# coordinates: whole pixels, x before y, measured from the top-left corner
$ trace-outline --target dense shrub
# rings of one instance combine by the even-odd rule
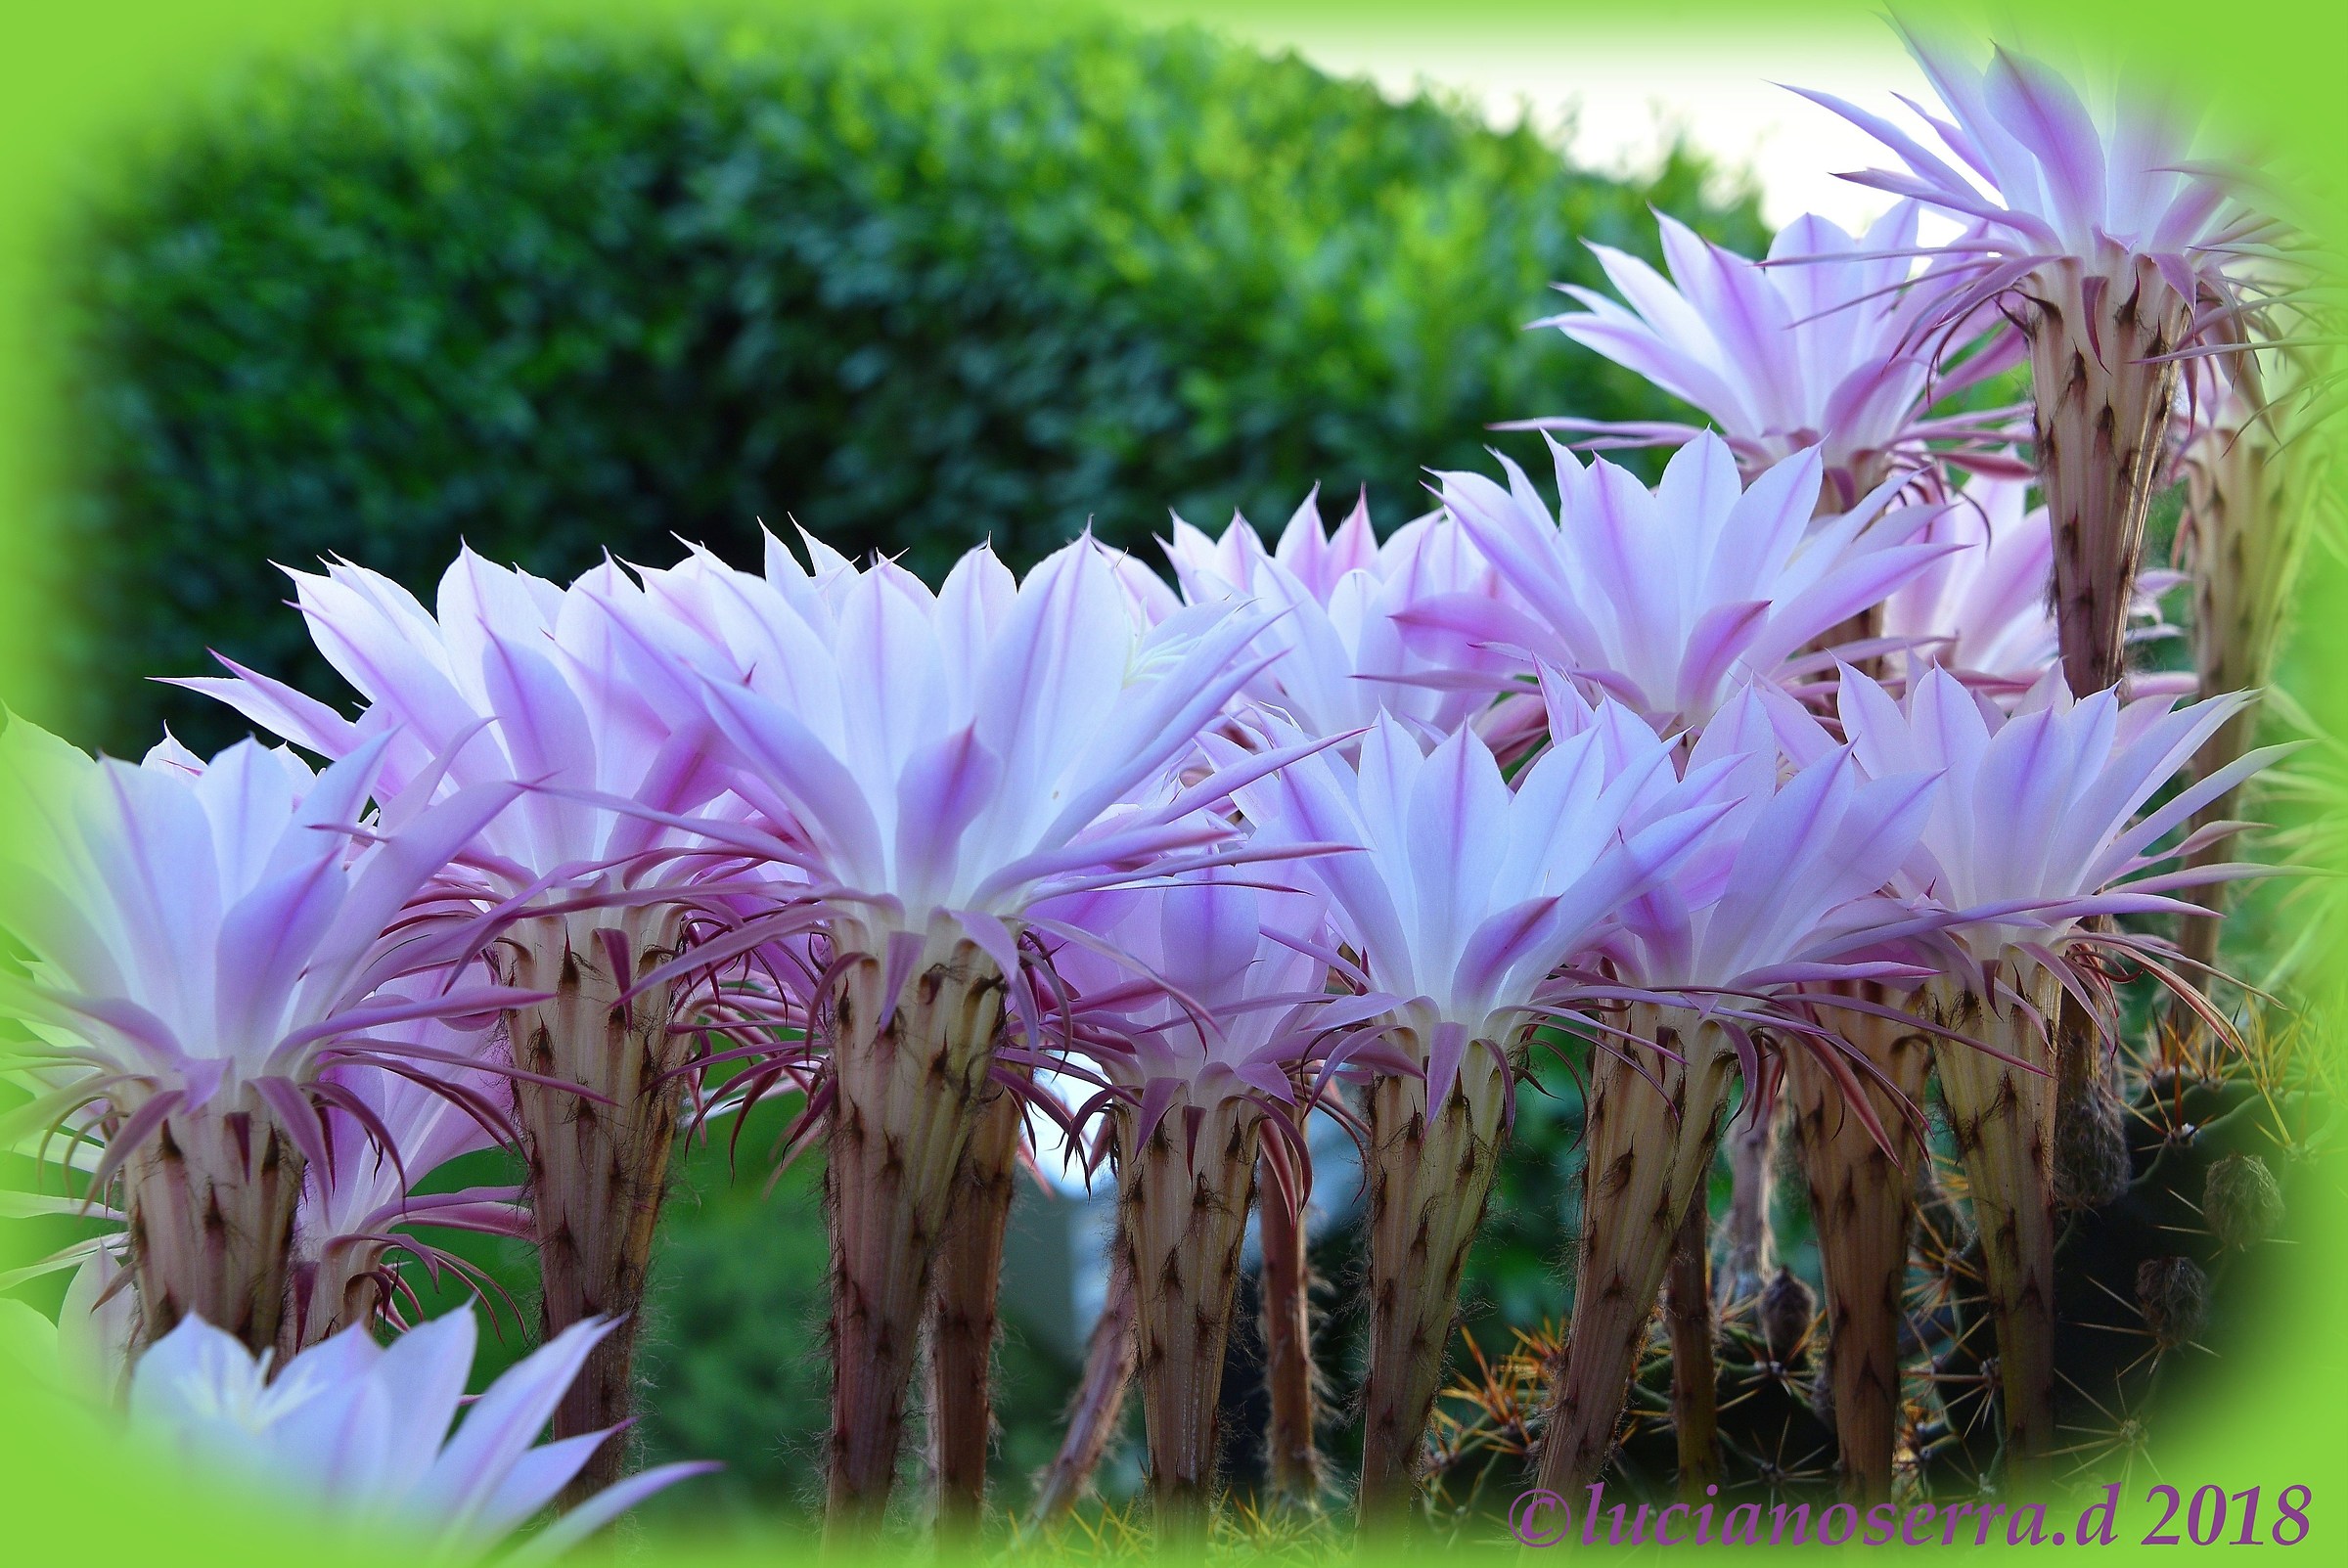
[[[83,739],[142,748],[162,717],[196,742],[233,734],[222,713],[136,676],[200,671],[207,645],[330,692],[270,566],[340,552],[425,589],[463,536],[488,555],[566,577],[598,556],[663,558],[677,533],[743,558],[758,524],[794,516],[844,546],[897,549],[926,570],[984,535],[1021,563],[1085,526],[1138,545],[1175,509],[1211,523],[1237,506],[1277,523],[1316,479],[1344,494],[1364,483],[1387,524],[1420,510],[1420,466],[1473,463],[1488,420],[1569,408],[1614,418],[1651,411],[1655,394],[1625,373],[1521,325],[1548,306],[1551,280],[1591,276],[1583,239],[1648,247],[1652,202],[1748,246],[1758,240],[1751,203],[1706,212],[1699,165],[1680,157],[1645,187],[1576,173],[1541,140],[1197,34],[870,24],[376,40],[322,63],[260,69],[127,169],[77,235],[73,400],[85,437],[73,559],[86,564],[90,615],[70,654]]]

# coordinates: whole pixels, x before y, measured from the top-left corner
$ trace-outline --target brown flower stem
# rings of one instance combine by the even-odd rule
[[[1964,1164],[1985,1260],[1986,1288],[1997,1341],[2004,1441],[2010,1472],[2024,1479],[2054,1447],[2054,1232],[2052,1160],[2054,1099],[2051,1042],[2016,1005],[1993,1009],[1975,993],[1943,976],[1927,983],[1922,996],[1932,1021],[2042,1070],[2033,1072],[1945,1039],[1933,1049],[1958,1150]],[[2052,977],[2040,970],[2030,1001],[2051,1018],[2059,996]]]
[[[504,947],[505,984],[552,995],[549,1001],[510,1012],[506,1022],[515,1061],[529,1071],[579,1086],[602,1099],[517,1079],[515,1107],[527,1160],[542,1281],[540,1327],[545,1340],[585,1320],[609,1316],[620,1321],[595,1347],[554,1413],[558,1439],[603,1430],[627,1421],[633,1412],[632,1367],[656,1224],[665,1193],[683,1084],[675,1071],[692,1057],[692,1037],[672,1032],[673,991],[661,985],[620,1003],[621,988],[676,955],[682,917],[671,907],[613,913],[615,939],[550,918],[520,927]],[[564,1495],[574,1502],[618,1480],[630,1458],[629,1444],[615,1440],[600,1446]],[[625,953],[625,971],[613,972],[613,946]]]
[[[2123,278],[2102,278],[2069,257],[2045,264],[2021,287],[2032,307],[2027,329],[2032,372],[2036,456],[2055,540],[2054,604],[2064,671],[2073,692],[2080,696],[2117,685],[2124,671],[2124,638],[2148,507],[2166,465],[2166,432],[2179,376],[2177,362],[2159,359],[2178,347],[2190,324],[2190,304],[2144,258]]]
[[[826,1183],[833,1254],[832,1342],[835,1369],[826,1538],[831,1544],[850,1544],[877,1532],[887,1504],[902,1445],[906,1402],[935,1253],[953,1204],[955,1180],[978,1118],[1003,1010],[1006,978],[979,948],[943,921],[931,928],[894,1002],[883,994],[885,942],[842,920],[834,934],[839,955],[823,1011],[830,1035],[835,1098],[831,1114]]]
[[[950,1219],[937,1250],[935,1287],[929,1310],[930,1431],[940,1523],[973,1531],[983,1519],[989,1450],[992,1442],[991,1372],[997,1329],[997,1302],[1006,1233],[1016,1182],[1022,1122],[1020,1097],[998,1084],[990,1087],[956,1181]]]
[[[1469,1046],[1438,1116],[1428,1117],[1425,1079],[1396,1075],[1377,1078],[1369,1097],[1370,1148],[1366,1184],[1370,1206],[1371,1356],[1364,1401],[1364,1454],[1356,1506],[1362,1529],[1386,1529],[1404,1522],[1418,1499],[1426,1431],[1457,1312],[1460,1281],[1469,1247],[1481,1224],[1494,1176],[1513,1075],[1480,1041]]]
[[[1566,1342],[1553,1370],[1551,1407],[1540,1460],[1540,1487],[1573,1498],[1598,1479],[1611,1454],[1633,1368],[1660,1290],[1676,1234],[1712,1161],[1736,1063],[1734,1050],[1718,1023],[1700,1022],[1691,1010],[1641,1004],[1630,1008],[1629,1039],[1595,1053],[1585,1135],[1588,1161],[1573,1314]]]
[[[1233,1098],[1196,1106],[1180,1096],[1144,1141],[1135,1106],[1117,1111],[1121,1232],[1135,1292],[1137,1360],[1160,1548],[1194,1549],[1203,1546],[1211,1520],[1223,1366],[1236,1305],[1242,1248],[1253,1185],[1263,1110],[1252,1100]]]
[[[140,1302],[136,1347],[144,1351],[192,1314],[233,1336],[255,1354],[276,1349],[287,1310],[294,1217],[302,1185],[304,1159],[269,1104],[248,1087],[224,1092],[202,1109],[169,1113],[131,1155],[123,1168],[129,1262]],[[119,1090],[113,1106],[127,1118],[139,1108],[138,1091]]]
[[[1102,1312],[1090,1334],[1082,1378],[1065,1417],[1061,1447],[1038,1480],[1034,1516],[1037,1526],[1050,1527],[1069,1511],[1088,1485],[1116,1431],[1137,1357],[1134,1285],[1127,1250],[1121,1240],[1112,1248],[1106,1291]]]
[[[1274,1199],[1275,1187],[1268,1169],[1259,1173],[1258,1233],[1262,1251],[1261,1322],[1270,1409],[1266,1439],[1267,1462],[1273,1491],[1290,1501],[1310,1503],[1320,1496],[1324,1477],[1315,1439],[1317,1412],[1317,1377],[1312,1348],[1311,1277],[1304,1215]]]
[[[1666,1322],[1672,1362],[1671,1411],[1677,1449],[1680,1496],[1693,1504],[1702,1502],[1706,1487],[1720,1480],[1715,1326],[1711,1297],[1708,1210],[1700,1182],[1674,1237],[1665,1283]]]
[[[1872,1503],[1889,1500],[1901,1417],[1899,1341],[1913,1208],[1912,1178],[1899,1169],[1850,1108],[1830,1075],[1804,1051],[1785,1058],[1798,1151],[1810,1195],[1825,1280],[1830,1340],[1829,1372],[1843,1490],[1852,1501]],[[1894,1020],[1850,1009],[1834,1020],[1846,1040],[1890,1081],[1909,1105],[1921,1100],[1931,1060],[1928,1037]],[[1879,1124],[1897,1130],[1908,1109],[1872,1081],[1865,1086]],[[1926,1156],[1913,1143],[1903,1151],[1912,1163]]]

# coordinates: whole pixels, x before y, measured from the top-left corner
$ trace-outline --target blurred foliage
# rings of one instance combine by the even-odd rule
[[[204,673],[208,646],[331,697],[340,687],[315,655],[272,567],[342,554],[427,593],[462,537],[489,556],[565,579],[599,558],[673,559],[675,533],[754,562],[757,523],[795,517],[844,549],[887,548],[926,574],[984,537],[1020,566],[1084,528],[1141,547],[1172,509],[1211,525],[1236,506],[1277,525],[1313,483],[1368,491],[1387,526],[1422,510],[1422,468],[1479,464],[1487,421],[1559,411],[1625,419],[1666,411],[1637,377],[1522,324],[1550,308],[1552,281],[1599,282],[1584,240],[1653,253],[1650,202],[1746,249],[1765,241],[1751,197],[1708,206],[1706,165],[1680,155],[1643,185],[1578,173],[1532,130],[1495,131],[1454,105],[1407,102],[1196,32],[1002,21],[782,23],[373,38],[333,57],[257,67],[130,154],[71,242],[71,406],[81,437],[68,555],[84,569],[67,732],[136,755],[164,720],[202,748],[237,733],[230,715],[139,676]]]

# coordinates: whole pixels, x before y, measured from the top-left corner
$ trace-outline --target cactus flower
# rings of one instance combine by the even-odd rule
[[[1239,796],[1262,837],[1357,846],[1306,862],[1307,874],[1326,889],[1365,988],[1396,1000],[1380,1017],[1366,1021],[1355,1063],[1375,1069],[1368,1113],[1372,1337],[1360,1506],[1366,1521],[1392,1522],[1416,1500],[1424,1429],[1439,1383],[1467,1250],[1482,1219],[1513,1089],[1552,971],[1595,941],[1619,907],[1679,866],[1723,808],[1680,787],[1664,745],[1617,704],[1603,704],[1612,723],[1561,738],[1524,769],[1512,790],[1481,739],[1463,729],[1428,749],[1392,716],[1381,716],[1362,743],[1357,767],[1324,753],[1298,761]],[[1644,735],[1644,747],[1617,749],[1611,736]]]
[[[710,857],[672,829],[623,806],[684,818],[703,811],[721,789],[696,707],[661,704],[637,683],[610,602],[631,586],[608,563],[567,588],[489,563],[466,549],[441,576],[433,612],[385,576],[346,563],[294,576],[297,603],[321,652],[367,702],[355,721],[262,675],[229,664],[230,676],[178,683],[213,695],[296,743],[336,756],[371,739],[384,748],[387,778],[440,789],[528,785],[516,805],[467,845],[450,876],[460,890],[514,917],[493,954],[506,981],[546,997],[504,1020],[518,1081],[517,1108],[538,1224],[542,1329],[548,1336],[592,1316],[614,1318],[557,1417],[561,1436],[604,1429],[629,1414],[635,1333],[694,1037],[673,1029],[679,987],[640,982],[683,946]],[[582,1485],[607,1485],[624,1464],[623,1443],[597,1452]],[[584,1116],[566,1084],[597,1098],[599,1112]]]
[[[1933,803],[1936,778],[1927,771],[1866,779],[1848,747],[1833,748],[1779,782],[1779,744],[1762,697],[1746,691],[1714,721],[1688,755],[1692,775],[1725,762],[1723,788],[1736,803],[1708,846],[1623,912],[1620,931],[1606,943],[1608,965],[1629,1018],[1594,1052],[1585,1138],[1588,1152],[1574,1316],[1557,1373],[1541,1461],[1541,1485],[1569,1495],[1594,1480],[1611,1453],[1635,1359],[1682,1225],[1712,1164],[1733,1077],[1742,1077],[1748,1108],[1763,1102],[1769,1070],[1753,1030],[1765,1025],[1784,1050],[1805,1052],[1830,1074],[1863,1123],[1877,1123],[1844,1042],[1767,1004],[1799,984],[1915,975],[1915,966],[1874,951],[1915,923],[1915,913],[1881,891],[1915,847]]]
[[[1703,239],[1667,214],[1657,218],[1669,281],[1642,260],[1607,246],[1591,246],[1624,303],[1585,288],[1559,286],[1586,308],[1538,321],[1633,371],[1709,415],[1749,477],[1815,445],[1822,452],[1829,511],[1848,511],[1885,479],[1946,461],[2020,470],[1998,454],[2005,410],[1932,417],[1934,402],[2005,371],[2018,357],[2019,341],[1986,311],[1955,324],[1930,321],[1933,291],[1909,284],[1918,251],[1919,204],[1902,201],[1857,237],[1813,214],[1798,218],[1776,235],[1763,264]],[[1505,428],[1543,428],[1586,434],[1593,444],[1683,444],[1699,433],[1694,426],[1667,424],[1612,425],[1568,417],[1511,422]],[[1968,346],[1972,351],[1944,371],[1938,362]]]
[[[831,950],[813,1004],[833,1092],[827,1183],[834,1243],[835,1366],[829,1519],[843,1533],[869,1527],[886,1502],[901,1444],[906,1394],[935,1253],[958,1184],[992,1184],[998,1173],[965,1168],[1008,1005],[1032,1044],[1046,1035],[1017,942],[1027,909],[1053,896],[1230,857],[1235,829],[1197,810],[1223,792],[1213,780],[1179,785],[1172,773],[1263,661],[1242,657],[1262,620],[1230,605],[1195,606],[1146,629],[1107,552],[1086,538],[1048,558],[1019,582],[984,547],[967,554],[936,592],[885,560],[859,571],[819,553],[809,572],[777,547],[761,579],[699,557],[668,577],[647,576],[649,613],[638,629],[725,736],[732,787],[790,836],[774,851],[799,875],[776,920],[818,920]],[[984,1383],[955,1392],[949,1409],[984,1413]],[[998,1147],[1004,1197],[1015,1141]]]
[[[1941,971],[1922,986],[1916,1008],[1936,1029],[1981,1042],[1989,1051],[1949,1043],[1936,1050],[1939,1077],[1971,1186],[1997,1336],[2008,1451],[2026,1468],[2053,1447],[2054,1150],[2059,1060],[2054,1014],[2063,997],[2093,1001],[2092,987],[2064,953],[2077,942],[2126,949],[2157,973],[2170,973],[2146,939],[2086,926],[2088,916],[2192,910],[2173,893],[2251,870],[2227,864],[2156,874],[2152,869],[2194,844],[2160,847],[2163,837],[2285,749],[2256,751],[2183,789],[2140,819],[2140,811],[2248,699],[2235,694],[2178,708],[2171,697],[2143,697],[2124,705],[2108,689],[2074,701],[2056,669],[2009,716],[1939,669],[1921,677],[1904,705],[1857,670],[1841,671],[1840,719],[1860,763],[1876,776],[1933,770],[1944,779],[1926,828],[1899,880],[1964,917],[1926,938],[1942,950]],[[2098,1053],[2094,1035],[2064,1041],[2062,1052]]]
[[[139,765],[89,757],[19,719],[0,736],[0,815],[10,823],[8,863],[0,871],[0,922],[30,957],[25,972],[7,981],[6,1003],[35,1037],[14,1051],[37,1095],[21,1115],[31,1127],[68,1123],[105,1143],[88,1189],[103,1194],[117,1177],[145,1344],[196,1313],[257,1352],[275,1348],[286,1314],[295,1211],[308,1163],[329,1163],[327,1110],[358,1103],[333,1064],[400,1071],[414,1052],[380,1031],[421,1017],[479,1018],[529,994],[450,980],[448,965],[483,937],[479,921],[407,913],[447,860],[514,798],[510,785],[468,788],[419,812],[412,797],[391,794],[379,821],[361,821],[383,769],[384,743],[371,741],[317,776],[289,753],[243,741],[205,762],[167,741]],[[448,983],[401,985],[436,973]]]
[[[1553,442],[1559,501],[1554,517],[1523,471],[1506,460],[1507,489],[1476,473],[1441,474],[1444,504],[1527,607],[1455,595],[1434,595],[1401,614],[1405,623],[1453,649],[1516,649],[1527,670],[1537,657],[1602,689],[1662,729],[1699,728],[1748,676],[1771,677],[1830,630],[1872,606],[1956,547],[1916,538],[1938,509],[1892,505],[1900,480],[1886,481],[1845,513],[1813,520],[1824,475],[1822,454],[1811,448],[1778,463],[1743,486],[1727,443],[1704,433],[1676,452],[1654,491],[1603,458],[1587,465]]]
[[[1905,166],[1845,177],[1944,210],[1971,226],[1929,305],[1945,321],[1961,320],[2001,298],[2017,301],[2032,364],[2035,458],[2054,525],[2056,604],[2066,679],[2079,694],[2113,685],[2123,672],[2125,634],[2149,501],[2164,479],[2182,351],[2239,346],[2252,326],[2241,286],[2244,249],[2274,237],[2274,227],[2240,201],[2240,184],[2195,157],[2191,126],[2160,94],[2132,83],[2100,117],[2064,79],[2039,62],[1998,48],[1984,67],[1902,25],[1903,37],[1936,92],[1946,118],[1919,111],[1956,162],[1937,155],[1896,123],[1823,93],[1804,94],[1880,140]]]

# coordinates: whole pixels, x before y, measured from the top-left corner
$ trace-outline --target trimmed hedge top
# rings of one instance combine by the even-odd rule
[[[1745,248],[1765,240],[1751,202],[1705,210],[1700,165],[1678,157],[1648,187],[1578,174],[1540,139],[1186,32],[1141,33],[1106,23],[1045,33],[882,24],[637,32],[511,33],[365,44],[326,64],[263,69],[131,177],[82,231],[74,370],[91,621],[69,651],[81,738],[136,754],[165,719],[199,748],[239,732],[232,715],[137,676],[205,671],[205,647],[333,692],[271,566],[340,552],[428,593],[458,542],[558,578],[614,554],[665,561],[677,533],[748,560],[758,521],[795,517],[844,549],[886,548],[926,573],[983,536],[1021,566],[1086,525],[1130,546],[1162,529],[1168,508],[1212,524],[1236,507],[1277,523],[1316,480],[1340,493],[1364,483],[1384,525],[1423,510],[1421,468],[1477,464],[1489,420],[1567,410],[1612,419],[1664,412],[1637,378],[1521,324],[1547,308],[1552,280],[1597,281],[1583,239],[1652,253],[1651,202]]]

